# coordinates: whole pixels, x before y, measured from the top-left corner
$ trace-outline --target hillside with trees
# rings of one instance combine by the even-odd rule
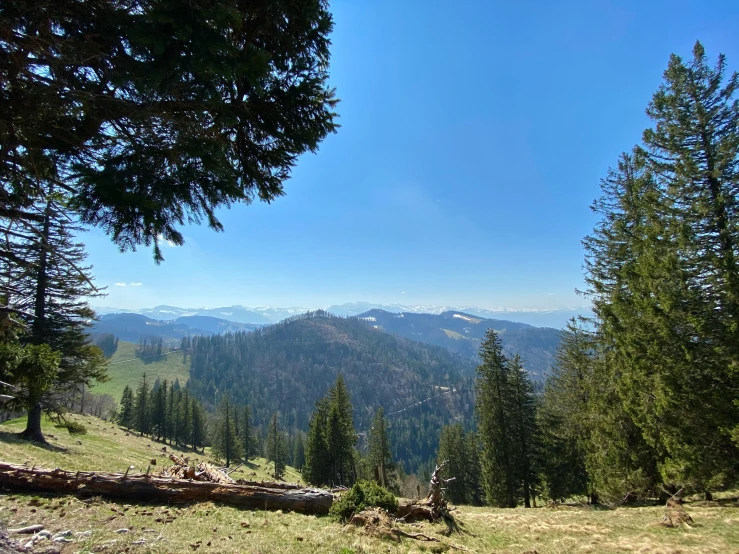
[[[216,406],[226,392],[236,404],[252,406],[256,425],[265,426],[275,412],[279,412],[283,428],[308,431],[310,417],[316,402],[324,396],[338,376],[342,374],[352,399],[354,425],[361,434],[369,429],[375,411],[382,406],[388,422],[388,435],[395,460],[405,462],[407,471],[414,470],[434,456],[441,426],[457,418],[471,422],[473,406],[473,378],[475,364],[442,348],[404,339],[373,328],[363,320],[339,318],[323,312],[314,312],[250,333],[239,333],[192,338],[187,352],[191,363],[189,390],[209,408]]]
[[[494,329],[501,340],[504,353],[508,356],[519,355],[526,370],[538,380],[544,380],[554,360],[555,353],[560,340],[560,330],[551,328],[534,326],[506,320],[490,319],[461,312],[449,311],[439,314],[405,312],[393,313],[378,309],[374,309],[356,316],[381,329],[414,340],[445,347],[451,351],[479,362],[479,347],[488,329]]]

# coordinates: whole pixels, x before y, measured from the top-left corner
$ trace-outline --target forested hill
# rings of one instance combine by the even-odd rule
[[[226,391],[236,404],[249,404],[254,411],[255,423],[264,425],[274,412],[279,412],[286,428],[306,430],[316,401],[322,398],[339,373],[343,374],[353,402],[356,429],[361,433],[367,432],[373,412],[382,405],[390,421],[390,433],[396,458],[406,462],[406,469],[414,469],[434,455],[441,425],[462,418],[471,422],[473,406],[473,384],[475,364],[471,359],[458,356],[441,347],[419,343],[375,329],[365,321],[335,317],[323,311],[292,318],[281,323],[249,333],[242,332],[193,338],[189,349],[191,363],[189,389],[207,405],[214,406]]]
[[[543,381],[550,370],[562,333],[555,328],[535,327],[527,324],[503,320],[488,319],[456,311],[449,311],[439,314],[417,313],[393,313],[378,309],[374,309],[357,316],[378,328],[415,340],[444,347],[463,356],[471,358],[477,362],[480,343],[488,328],[496,330],[502,342],[504,353],[508,356],[519,354],[523,360],[525,369],[529,372],[533,379]]]

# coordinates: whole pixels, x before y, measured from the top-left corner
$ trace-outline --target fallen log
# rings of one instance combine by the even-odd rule
[[[178,504],[185,503],[211,501],[239,507],[276,510],[286,510],[309,514],[327,514],[334,498],[327,490],[309,488],[291,489],[185,480],[148,475],[94,472],[73,472],[60,469],[41,469],[0,462],[0,487],[14,490],[90,496],[95,495],[132,500]]]

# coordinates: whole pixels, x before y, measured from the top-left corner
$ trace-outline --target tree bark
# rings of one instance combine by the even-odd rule
[[[245,508],[277,510],[287,510],[308,514],[327,514],[333,501],[333,494],[321,489],[289,489],[235,484],[229,485],[207,482],[182,480],[149,476],[143,474],[127,475],[116,473],[88,472],[68,472],[57,468],[53,470],[34,468],[0,462],[0,487],[7,489],[87,496],[94,495],[131,500],[177,504],[210,501]]]
[[[23,439],[30,440],[34,442],[43,443],[47,442],[44,437],[41,428],[41,420],[42,410],[41,405],[38,401],[28,412],[27,427],[20,435]]]

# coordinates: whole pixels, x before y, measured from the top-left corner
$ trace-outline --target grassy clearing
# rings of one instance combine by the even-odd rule
[[[172,352],[161,359],[152,361],[136,358],[135,353],[137,345],[129,342],[120,341],[117,349],[111,358],[108,373],[111,379],[103,383],[97,383],[90,391],[97,394],[111,394],[116,401],[120,401],[123,390],[127,384],[133,388],[145,372],[152,384],[157,377],[161,380],[167,379],[170,383],[178,378],[183,387],[189,377],[189,362],[183,364],[183,356],[181,352]]]
[[[76,536],[63,552],[145,552],[250,553],[256,554],[321,552],[346,554],[381,553],[456,552],[448,544],[475,552],[556,554],[585,553],[713,554],[717,553],[739,554],[739,501],[726,498],[713,502],[693,501],[685,505],[696,524],[691,528],[666,529],[657,525],[664,514],[663,507],[643,507],[606,510],[567,507],[505,510],[461,506],[455,513],[460,529],[451,533],[444,524],[410,524],[401,526],[407,533],[421,533],[440,539],[439,543],[403,539],[401,543],[366,534],[363,530],[341,525],[328,518],[259,510],[243,510],[206,503],[179,507],[118,502],[97,498],[82,500],[74,497],[0,493],[0,522],[12,528],[39,523],[51,531],[91,532],[90,536]],[[70,469],[120,471],[131,464],[144,469],[153,456],[165,463],[160,443],[129,435],[109,423],[90,417],[76,416],[88,426],[88,434],[75,438],[45,422],[45,431],[54,435],[51,447],[39,447],[17,440],[12,434],[22,429],[22,422],[15,421],[0,425],[0,458],[9,461]],[[234,475],[253,480],[268,479],[267,463],[260,458]],[[203,455],[175,449],[179,453],[203,460]],[[289,467],[288,481],[297,481],[298,474]]]

